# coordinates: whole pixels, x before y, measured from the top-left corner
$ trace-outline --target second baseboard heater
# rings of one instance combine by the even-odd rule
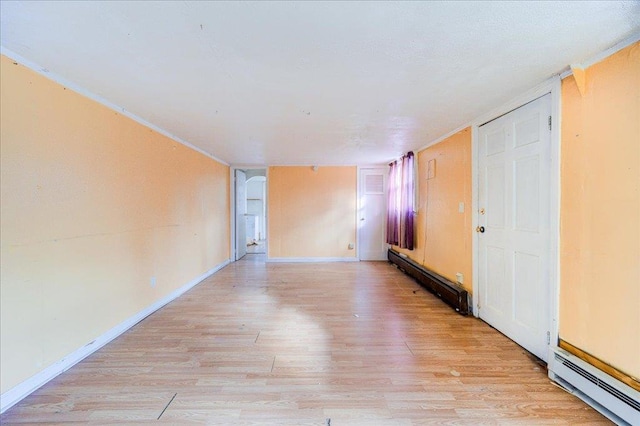
[[[388,249],[388,260],[414,279],[423,286],[451,306],[458,312],[464,315],[470,314],[469,308],[471,305],[468,292],[461,286],[429,270],[410,259],[393,250]]]
[[[560,348],[552,348],[549,364],[549,377],[568,391],[587,403],[618,425],[640,425],[640,392],[566,351]]]

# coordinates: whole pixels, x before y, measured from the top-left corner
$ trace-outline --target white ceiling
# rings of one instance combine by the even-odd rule
[[[32,62],[229,163],[247,165],[320,164],[361,164],[386,162],[411,149],[417,149],[563,71],[570,64],[579,63],[640,32],[640,1],[537,2],[207,2],[197,1],[15,2],[1,1],[0,40],[3,48]]]

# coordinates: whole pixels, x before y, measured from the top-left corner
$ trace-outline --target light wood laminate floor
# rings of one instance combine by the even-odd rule
[[[228,266],[1,415],[1,423],[72,423],[127,424],[154,423],[177,424],[196,422],[207,424],[341,425],[504,424],[508,425],[609,424],[605,418],[582,402],[550,383],[543,368],[517,345],[478,319],[463,317],[386,262],[264,265],[255,254]]]

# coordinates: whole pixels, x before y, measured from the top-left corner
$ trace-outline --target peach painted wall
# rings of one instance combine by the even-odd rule
[[[586,69],[586,93],[581,96],[573,76],[562,81],[561,232],[560,259],[561,265],[560,308],[560,338],[630,375],[640,378],[640,42],[635,44]]]
[[[13,62],[2,55],[0,66],[1,86],[0,160],[1,164],[1,344],[1,380],[3,393],[66,356],[180,287],[229,259],[229,168]],[[151,277],[157,278],[155,288],[151,286]]]
[[[357,183],[357,167],[327,167],[321,166],[314,172],[311,166],[297,167],[278,166],[268,168],[268,233],[268,258],[301,258],[305,257],[328,258],[354,258],[356,251],[348,248],[349,243],[356,243]]]
[[[418,207],[416,219],[416,245],[413,251],[399,250],[417,262],[455,282],[457,272],[463,273],[464,279],[464,286],[470,293],[472,289],[472,256],[471,203],[472,183],[471,174],[471,129],[467,128],[418,153]],[[435,160],[435,176],[427,180],[427,167],[430,160]],[[459,214],[459,205],[464,202],[464,212]]]

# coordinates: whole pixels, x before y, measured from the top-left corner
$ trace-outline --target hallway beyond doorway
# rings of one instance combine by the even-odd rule
[[[254,244],[251,244],[247,245],[247,251],[246,249],[247,254],[266,254],[266,244],[265,240],[260,240],[258,241],[254,241]]]

